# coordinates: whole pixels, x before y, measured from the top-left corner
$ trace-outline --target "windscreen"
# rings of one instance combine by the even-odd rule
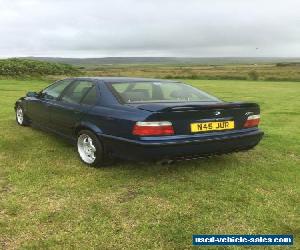
[[[198,89],[186,84],[175,82],[158,82],[154,81],[152,82],[146,81],[148,82],[134,82],[110,83],[113,91],[122,102],[127,103],[137,103],[160,102],[215,102],[220,100]]]

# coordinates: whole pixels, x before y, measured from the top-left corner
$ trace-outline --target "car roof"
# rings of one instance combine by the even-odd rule
[[[171,80],[167,80],[148,78],[144,78],[126,77],[77,77],[73,78],[70,78],[75,80],[78,79],[84,79],[97,80],[105,82],[110,83],[135,82],[150,82],[154,81],[165,82],[176,82]]]

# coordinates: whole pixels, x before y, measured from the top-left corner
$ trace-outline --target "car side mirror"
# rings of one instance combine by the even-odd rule
[[[39,94],[35,92],[29,92],[25,95],[28,97],[39,97]]]

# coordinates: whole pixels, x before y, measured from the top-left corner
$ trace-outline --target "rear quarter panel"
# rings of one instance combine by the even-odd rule
[[[95,125],[99,128],[99,132],[103,134],[110,135],[127,138],[135,138],[132,134],[132,130],[134,125],[137,121],[142,121],[146,119],[152,113],[148,111],[139,110],[135,108],[129,107],[124,106],[126,105],[113,105],[111,106],[95,106],[83,117],[82,122],[88,122]]]

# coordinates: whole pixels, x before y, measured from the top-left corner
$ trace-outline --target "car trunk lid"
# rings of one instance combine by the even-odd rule
[[[259,107],[256,103],[234,102],[208,102],[194,103],[162,103],[140,104],[130,104],[141,110],[150,111],[152,114],[148,117],[147,121],[168,121],[172,122],[176,134],[181,135],[200,133],[210,133],[216,130],[212,130],[200,132],[191,132],[191,124],[218,122],[214,124],[221,122],[222,125],[226,121],[234,121],[234,130],[242,129],[246,120],[249,115],[258,114],[260,113]],[[228,131],[228,129],[221,129],[221,131]]]

